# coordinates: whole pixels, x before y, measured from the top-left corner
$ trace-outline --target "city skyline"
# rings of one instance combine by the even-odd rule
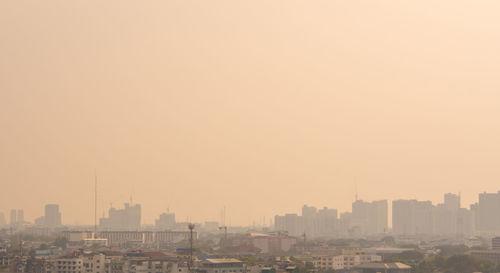
[[[484,273],[500,273],[500,0],[377,0],[256,0],[246,1],[224,0],[54,0],[0,0],[0,273]]]
[[[270,216],[264,215],[255,219],[251,219],[246,223],[232,225],[230,215],[225,215],[226,211],[226,205],[218,211],[219,215],[219,219],[194,219],[190,216],[179,216],[172,208],[167,208],[154,216],[152,223],[143,218],[144,212],[140,203],[123,203],[124,208],[120,208],[122,204],[108,208],[109,212],[97,215],[97,225],[100,229],[115,230],[128,230],[131,226],[133,230],[146,226],[167,226],[172,227],[172,223],[178,222],[183,223],[193,222],[201,224],[207,222],[215,222],[222,226],[262,226],[275,227],[275,216],[282,214],[294,214],[298,215],[301,210],[303,214],[305,208],[309,208],[314,209],[314,213],[326,210],[331,210],[335,211],[336,219],[341,219],[343,214],[347,213],[352,214],[356,206],[360,212],[365,206],[370,205],[382,204],[381,210],[386,214],[381,222],[377,218],[369,220],[371,226],[375,222],[375,226],[368,227],[380,231],[389,232],[384,227],[391,229],[393,228],[393,204],[400,201],[407,202],[416,202],[415,204],[438,206],[444,205],[450,207],[449,203],[456,202],[459,208],[468,210],[476,208],[481,198],[495,198],[500,192],[500,190],[493,192],[487,192],[485,191],[477,193],[476,201],[470,204],[463,204],[461,194],[448,192],[441,195],[441,199],[436,202],[429,200],[412,198],[408,199],[403,198],[372,200],[366,200],[359,198],[357,192],[350,205],[352,209],[341,210],[336,207],[331,207],[324,205],[317,205],[303,204],[295,210],[286,211],[282,211]],[[54,227],[61,225],[93,226],[95,222],[89,223],[66,223],[61,220],[60,204],[45,204],[45,216],[37,217],[32,220],[25,221],[24,214],[24,209],[10,209],[10,218],[4,217],[6,224],[12,225],[13,214],[15,223],[19,222],[19,215],[22,215],[22,222],[29,224],[45,223],[45,217],[48,212],[48,207],[52,207],[52,214],[49,226]],[[366,211],[361,215],[354,213],[353,219],[359,218],[364,219]],[[498,204],[500,209],[500,196],[499,202],[491,204],[493,211]],[[126,215],[130,209],[130,218],[122,218]],[[0,216],[6,215],[1,209]]]

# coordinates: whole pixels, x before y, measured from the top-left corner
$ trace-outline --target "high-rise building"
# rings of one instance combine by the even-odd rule
[[[61,214],[59,211],[59,205],[55,204],[48,204],[45,206],[44,225],[51,228],[58,227],[62,225]]]
[[[5,226],[7,225],[4,213],[0,212],[0,228]]]
[[[456,212],[459,210],[460,206],[460,196],[452,193],[446,193],[444,196],[444,205],[446,209],[451,211]]]
[[[474,216],[473,212],[464,208],[460,208],[460,196],[449,193],[444,195],[444,203],[435,206],[429,201],[405,200],[397,200],[393,201],[393,233],[397,235],[413,235],[417,234],[448,235],[472,235],[474,231],[474,227],[473,222]]]
[[[135,231],[140,229],[141,225],[141,205],[137,204],[132,206],[128,203],[125,203],[125,208],[121,209],[109,208],[109,218],[100,218],[100,228],[104,230],[117,231]]]
[[[304,205],[302,209],[302,215],[300,216],[296,214],[286,214],[283,216],[275,216],[275,230],[280,231],[287,231],[289,235],[296,236],[303,236],[304,234],[309,237],[326,236],[334,236],[338,234],[338,213],[336,209],[330,209],[326,207],[319,210],[315,207]]]
[[[303,227],[301,231],[298,232],[309,234],[307,235],[311,236],[315,236],[317,232],[317,226],[315,222],[316,220],[317,211],[318,211],[316,207],[312,206],[304,205],[302,208],[302,216],[298,218],[298,224]]]
[[[495,237],[493,238],[492,239],[492,250],[500,250],[500,237]]]
[[[357,200],[352,203],[352,213],[350,227],[357,229],[364,235],[381,234],[387,232],[388,226],[388,207],[387,200],[383,200],[370,202],[366,202],[361,200]]]
[[[22,209],[18,209],[20,210],[17,210],[17,222],[21,224],[25,223],[24,222],[24,211]]]
[[[155,223],[156,228],[162,230],[173,230],[175,226],[176,222],[174,213],[163,213],[158,217],[160,218],[156,220]]]
[[[482,233],[498,233],[500,230],[500,214],[497,212],[500,211],[500,192],[496,193],[488,193],[484,192],[484,193],[479,194],[479,200],[475,208],[476,226],[476,230]]]
[[[392,203],[392,225],[393,233],[399,235],[403,234],[407,235],[411,234],[415,234],[416,231],[414,221],[414,209],[416,200],[394,200]]]
[[[434,207],[431,201],[413,201],[412,215],[413,219],[412,223],[414,224],[414,230],[413,228],[415,234],[433,234],[434,224]]]
[[[333,236],[338,234],[338,211],[335,209],[331,209],[324,207],[323,209],[319,210],[315,218],[315,224],[316,230],[315,235],[322,236]]]
[[[13,208],[10,212],[10,225],[12,226],[16,226],[17,224],[17,211],[14,209]]]
[[[285,214],[285,220],[284,218],[286,230],[288,231],[290,235],[295,236],[300,236],[304,231],[304,225],[301,217],[296,214]]]

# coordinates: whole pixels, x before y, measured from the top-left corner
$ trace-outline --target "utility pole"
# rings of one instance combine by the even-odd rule
[[[224,230],[224,239],[223,244],[221,242],[221,247],[224,246],[225,246],[225,245],[227,241],[227,226],[224,225],[224,226],[219,227],[219,230]]]
[[[190,259],[188,265],[188,269],[191,273],[192,270],[193,264],[193,230],[195,227],[195,225],[191,223],[188,226],[188,227],[190,231]]]
[[[303,254],[306,254],[306,234],[304,231],[303,236]]]

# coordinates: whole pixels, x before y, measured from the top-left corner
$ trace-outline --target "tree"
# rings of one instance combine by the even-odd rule
[[[412,251],[405,251],[401,253],[394,255],[387,259],[386,260],[386,261],[391,262],[401,262],[405,263],[412,262],[418,262],[424,259],[424,254],[420,252],[415,250],[410,250]]]
[[[67,243],[67,239],[64,237],[58,237],[58,239],[57,237],[53,243],[53,245],[59,247],[63,249],[66,249]]]
[[[469,249],[467,246],[463,245],[441,245],[443,246],[438,246],[435,248],[439,249],[440,253],[440,255],[447,256],[462,255],[466,253]]]
[[[44,243],[40,245],[38,249],[39,250],[45,250],[49,249],[49,246],[46,244]]]
[[[383,243],[390,246],[396,245],[394,244],[396,243],[394,237],[390,236],[385,236],[382,240]]]

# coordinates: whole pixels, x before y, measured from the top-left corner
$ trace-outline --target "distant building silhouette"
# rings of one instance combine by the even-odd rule
[[[397,235],[416,235],[420,234],[439,235],[472,235],[474,232],[473,214],[470,210],[460,207],[460,196],[452,193],[448,193],[444,195],[444,203],[434,206],[431,201],[403,200],[397,200],[393,201],[392,211],[393,217],[392,224],[393,233]]]
[[[500,234],[500,214],[498,213],[500,210],[500,191],[496,193],[488,193],[484,192],[479,194],[479,199],[478,203],[472,205],[471,208],[475,217],[475,223],[476,229],[479,233],[486,234]]]
[[[59,211],[59,205],[55,204],[47,204],[45,207],[45,214],[43,219],[44,225],[51,228],[58,227],[62,225],[62,216],[60,212]]]
[[[10,225],[12,226],[16,226],[17,224],[17,211],[14,209],[13,208],[10,212]]]
[[[160,218],[155,221],[155,226],[157,229],[164,230],[173,230],[175,227],[176,222],[174,213],[163,213],[158,217]]]
[[[0,212],[0,227],[3,227],[7,225],[4,213]]]
[[[128,203],[125,203],[124,209],[109,208],[109,218],[100,218],[100,230],[121,231],[130,231],[139,230],[141,226],[141,205],[137,204],[132,206]]]
[[[319,210],[315,207],[304,205],[302,209],[302,215],[300,216],[296,214],[286,214],[283,216],[276,215],[274,220],[275,226],[275,230],[280,231],[286,231],[289,235],[296,236],[303,236],[304,234],[311,237],[322,236],[332,236],[338,233],[338,213],[336,209],[330,209],[326,207]]]
[[[366,235],[381,234],[387,232],[388,226],[388,205],[387,200],[383,200],[370,202],[366,202],[361,200],[357,200],[352,203],[352,213],[350,227],[352,228],[354,227],[358,229],[362,235]]]
[[[22,209],[18,209],[20,210],[17,210],[17,223],[19,224],[23,224],[24,222],[24,211]]]

